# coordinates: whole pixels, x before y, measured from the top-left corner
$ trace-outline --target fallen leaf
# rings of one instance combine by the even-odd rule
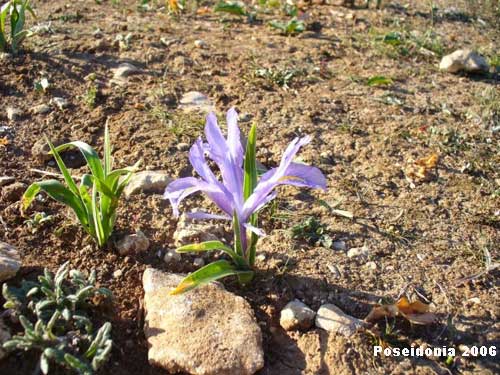
[[[433,175],[433,171],[437,168],[437,166],[439,159],[439,155],[435,153],[427,157],[419,159],[415,161],[410,161],[405,171],[405,175],[410,183],[421,182],[430,180]]]
[[[4,147],[8,145],[10,142],[8,138],[7,137],[4,137],[0,138],[0,146]]]
[[[426,325],[435,323],[437,320],[437,316],[433,313],[429,312],[429,305],[417,300],[410,302],[407,297],[402,297],[394,304],[375,305],[365,319],[368,322],[373,322],[381,319],[385,317],[393,318],[399,316],[403,317],[414,324]]]
[[[197,15],[201,15],[210,14],[212,12],[211,8],[207,7],[201,7],[197,9],[196,13]]]

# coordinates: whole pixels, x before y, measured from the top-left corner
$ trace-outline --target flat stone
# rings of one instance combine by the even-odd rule
[[[472,73],[483,73],[488,72],[490,68],[485,58],[481,55],[476,52],[466,49],[461,49],[443,57],[439,65],[439,69],[451,73],[457,73],[461,71]]]
[[[341,251],[345,251],[346,249],[346,245],[345,241],[338,240],[340,241],[334,241],[332,245],[333,249],[336,250]]]
[[[132,195],[142,193],[151,193],[162,194],[168,184],[172,181],[170,177],[164,172],[160,171],[142,171],[134,173],[128,184],[124,190],[125,197],[129,197]]]
[[[290,302],[285,306],[281,312],[280,317],[280,324],[284,329],[288,331],[295,330],[306,330],[310,328],[313,324],[316,313],[306,305],[302,302],[296,299]]]
[[[69,106],[69,102],[64,98],[60,97],[55,97],[51,99],[50,103],[54,105],[61,110],[62,110],[68,107]]]
[[[358,329],[364,327],[365,323],[361,320],[345,314],[340,308],[332,304],[324,304],[319,309],[316,315],[315,323],[316,327],[323,329],[327,331],[340,334],[346,337],[352,336]]]
[[[15,183],[4,186],[1,191],[1,196],[3,200],[10,202],[14,202],[20,200],[22,196],[27,188],[27,185],[23,183],[19,182],[15,182]]]
[[[52,155],[49,154],[50,150],[49,146],[44,138],[40,138],[40,139],[36,141],[33,145],[31,149],[32,157],[40,163],[44,163],[52,159]],[[63,144],[68,141],[61,139],[52,140],[51,141],[55,147]]]
[[[264,361],[262,346],[262,335],[251,308],[244,299],[227,291],[219,283],[211,283],[183,294],[173,296],[168,293],[183,279],[181,275],[165,273],[148,267],[143,276],[145,316],[144,332],[149,345],[148,359],[150,364],[161,367],[171,373],[182,372],[199,375],[231,375],[235,374],[248,375],[253,374],[263,367]]]
[[[136,75],[142,73],[142,70],[132,64],[128,63],[121,63],[117,68],[113,69],[113,75],[112,82],[121,85],[125,84],[127,81],[129,76],[134,75]]]
[[[205,94],[195,91],[190,91],[192,92],[185,93],[181,99],[179,108],[180,108],[185,112],[198,112],[207,113],[215,111],[215,107],[210,100]]]
[[[31,112],[34,114],[45,114],[51,111],[51,107],[49,105],[45,104],[42,104],[34,106],[31,108]]]
[[[176,229],[173,235],[174,243],[176,247],[199,242],[219,240],[224,236],[224,228],[219,224],[212,224],[209,222],[197,222],[189,219],[186,215],[182,214],[179,219]]]
[[[8,176],[0,176],[0,187],[10,184],[16,180],[12,177]]]
[[[11,338],[11,335],[8,329],[5,325],[2,319],[0,319],[0,360],[2,360],[7,354],[6,350],[3,349],[3,344]]]
[[[148,239],[141,230],[137,230],[135,234],[125,236],[115,244],[116,247],[120,255],[125,255],[133,253],[138,253],[146,251],[149,247],[150,243]]]
[[[367,246],[365,245],[362,247],[356,248],[352,248],[347,252],[347,256],[350,258],[367,257],[369,252],[369,250]]]
[[[13,107],[7,107],[6,110],[6,112],[8,120],[13,121],[15,121],[22,117],[22,111],[17,108]]]
[[[21,259],[19,253],[15,247],[4,242],[0,242],[0,283],[15,276],[21,266]]]

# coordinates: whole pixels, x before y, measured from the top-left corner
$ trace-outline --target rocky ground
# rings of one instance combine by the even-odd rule
[[[384,3],[382,9],[353,9],[334,4],[300,4],[306,30],[295,36],[284,36],[267,25],[271,19],[288,19],[279,10],[262,6],[255,21],[206,11],[214,3],[204,2],[180,15],[168,15],[160,2],[116,1],[33,1],[39,33],[27,40],[19,56],[2,55],[0,67],[0,185],[0,264],[20,269],[9,284],[35,278],[45,266],[55,271],[65,261],[84,271],[96,268],[100,285],[110,288],[114,295],[113,305],[99,317],[112,323],[114,344],[111,358],[100,374],[157,374],[202,366],[147,359],[153,313],[145,316],[144,273],[147,267],[170,273],[189,273],[216,256],[180,255],[172,251],[181,242],[207,235],[230,239],[229,228],[217,222],[207,225],[175,219],[161,192],[170,179],[192,175],[187,155],[191,143],[202,134],[205,112],[214,109],[224,125],[224,112],[234,105],[240,114],[240,128],[246,134],[253,122],[258,124],[258,161],[267,167],[276,166],[286,145],[296,136],[310,134],[314,141],[299,154],[300,161],[320,167],[328,180],[327,192],[280,188],[279,197],[261,213],[261,225],[269,235],[260,241],[255,282],[243,289],[232,279],[224,280],[225,289],[211,285],[206,295],[229,296],[207,310],[221,313],[207,320],[205,338],[225,315],[218,308],[242,312],[224,326],[234,340],[214,341],[214,348],[232,344],[226,369],[237,363],[247,371],[262,374],[499,373],[498,356],[445,358],[432,356],[421,358],[373,357],[373,346],[382,343],[392,346],[426,345],[430,347],[499,346],[498,267],[500,171],[499,23],[485,3],[435,1],[433,9],[427,1]],[[97,249],[63,206],[43,197],[22,215],[19,200],[27,185],[57,171],[44,145],[43,133],[56,143],[79,139],[101,151],[105,123],[109,124],[116,165],[123,168],[143,159],[143,169],[121,203],[115,234],[107,248]],[[384,319],[374,325],[362,321],[376,303],[400,297],[404,292],[425,295],[438,321],[420,326],[400,317]],[[15,352],[0,362],[0,373],[32,374],[37,357]],[[74,176],[85,173],[84,161],[77,153],[66,152],[64,158]],[[187,200],[182,209],[215,210],[209,201],[199,196]],[[243,353],[234,341],[243,334],[251,338],[252,353]],[[39,211],[51,218],[34,228],[25,222]],[[198,334],[185,325],[177,330],[179,337]],[[151,272],[146,280],[155,275],[168,287],[171,277]],[[238,316],[246,322],[246,330],[238,331]],[[331,316],[343,323],[340,328],[330,326]],[[12,275],[0,269],[2,281]]]

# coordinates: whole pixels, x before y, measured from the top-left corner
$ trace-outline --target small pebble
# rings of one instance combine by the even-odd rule
[[[176,147],[177,149],[177,150],[181,151],[185,151],[189,150],[190,146],[188,143],[180,142],[182,143],[178,143]]]
[[[195,258],[193,262],[193,265],[196,267],[203,267],[205,264],[205,260],[204,262],[203,258]]]
[[[200,48],[204,49],[208,47],[207,43],[205,41],[201,40],[195,40],[194,44],[196,48]]]
[[[22,116],[22,111],[17,108],[13,107],[7,107],[6,112],[8,120],[12,121],[16,121],[17,120]]]
[[[180,262],[182,258],[181,259],[181,254],[178,253],[173,250],[168,250],[165,255],[164,257],[164,261],[167,263],[171,263]]]
[[[114,278],[118,278],[122,276],[123,272],[123,271],[119,269],[113,272],[113,276]]]

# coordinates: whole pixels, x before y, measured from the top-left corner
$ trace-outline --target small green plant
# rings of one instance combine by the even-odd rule
[[[243,3],[234,1],[221,1],[213,8],[214,12],[226,13],[242,17],[247,17],[248,21],[251,22],[255,21],[256,17],[255,13],[248,11]]]
[[[25,38],[32,35],[30,31],[24,29],[26,18],[26,11],[32,14],[32,16],[36,18],[35,14],[29,4],[29,0],[10,0],[1,6],[0,11],[0,51],[5,52],[9,50],[13,53],[16,54]],[[7,33],[7,25],[10,24],[10,34]]]
[[[83,99],[84,103],[91,109],[95,108],[97,100],[98,93],[98,89],[96,85],[92,83],[88,87],[86,93],[84,94]]]
[[[112,348],[111,331],[111,325],[108,321],[95,332],[93,324],[86,312],[94,306],[92,301],[101,298],[111,298],[111,293],[108,289],[95,287],[96,279],[96,274],[93,270],[88,278],[75,269],[70,271],[68,262],[60,267],[55,275],[45,269],[44,274],[38,277],[38,283],[24,280],[20,288],[9,287],[5,282],[2,288],[2,293],[5,300],[4,308],[8,309],[10,314],[18,318],[24,330],[23,334],[14,336],[3,344],[4,349],[11,351],[18,350],[29,351],[33,350],[40,353],[39,368],[46,375],[49,371],[49,367],[52,362],[83,375],[89,375],[98,370],[100,366],[108,360]]]
[[[50,84],[47,78],[41,78],[39,81],[35,81],[34,86],[35,92],[39,93],[37,94],[42,94],[46,93],[49,88],[50,88]]]
[[[283,35],[288,35],[286,36],[295,35],[304,31],[305,27],[304,22],[294,17],[286,23],[277,21],[275,20],[270,22],[269,25],[274,28],[280,30]]]
[[[277,85],[285,90],[289,88],[289,85],[295,76],[296,77],[298,75],[298,71],[294,69],[284,69],[262,68],[256,68],[254,71],[254,76],[257,78],[262,78],[268,81],[269,83]]]
[[[37,212],[31,217],[33,218],[28,219],[24,222],[32,234],[36,233],[42,226],[45,223],[51,222],[53,220],[53,216],[52,215],[48,215],[44,212]]]
[[[104,144],[104,163],[101,162],[97,153],[92,147],[82,141],[76,141],[61,145],[55,148],[47,138],[47,142],[67,185],[66,186],[57,180],[47,180],[36,182],[29,186],[22,198],[23,210],[27,209],[37,194],[42,190],[54,199],[68,206],[73,210],[82,226],[90,236],[94,238],[100,248],[106,244],[113,230],[116,218],[116,212],[121,194],[139,165],[140,161],[133,166],[121,169],[112,170],[113,161],[111,155],[111,148],[108,129],[106,125]],[[77,186],[64,163],[59,152],[71,147],[77,147],[83,155],[91,172],[82,176],[80,186]]]
[[[370,86],[385,86],[393,84],[393,80],[391,78],[383,76],[378,75],[376,76],[370,77],[367,82],[367,85]]]
[[[291,228],[292,235],[294,239],[299,239],[307,241],[311,245],[315,245],[319,244],[326,248],[331,248],[333,242],[331,237],[325,233],[326,229],[326,226],[313,217],[307,217],[303,222],[298,224]]]

